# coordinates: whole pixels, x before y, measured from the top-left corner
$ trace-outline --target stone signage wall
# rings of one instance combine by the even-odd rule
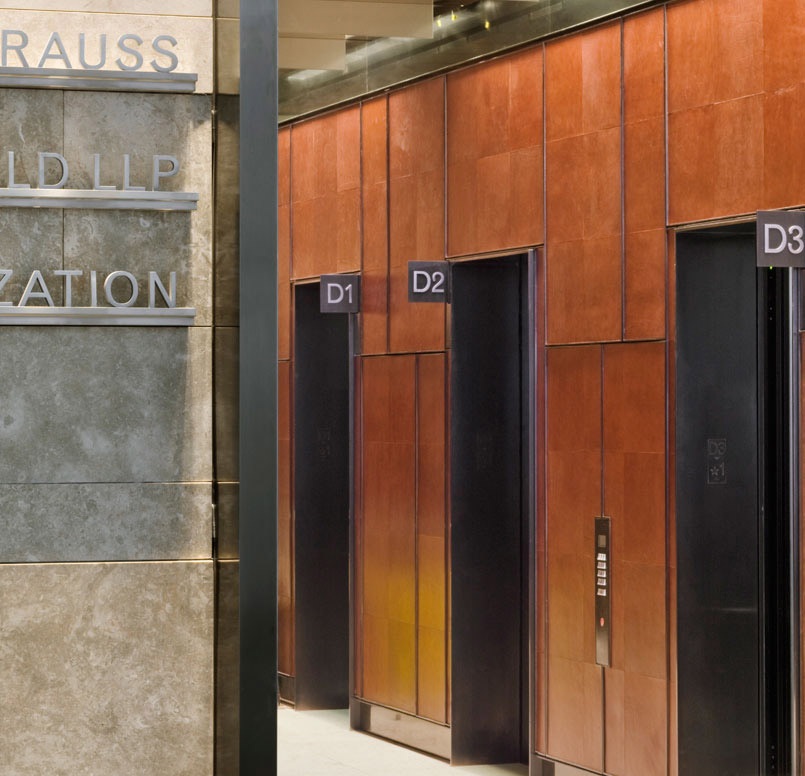
[[[130,156],[130,183],[150,188],[154,155],[172,155],[182,163],[178,175],[163,180],[163,190],[198,193],[197,209],[186,211],[0,207],[0,268],[13,270],[2,296],[16,305],[34,269],[42,272],[56,308],[66,303],[63,270],[81,270],[72,287],[72,306],[90,306],[89,274],[125,270],[137,280],[142,308],[147,305],[150,271],[166,282],[176,272],[176,307],[196,309],[192,326],[0,326],[0,686],[2,773],[12,776],[95,774],[106,776],[213,776],[214,760],[216,589],[221,588],[222,615],[237,602],[237,148],[229,141],[231,160],[219,162],[218,196],[213,185],[215,112],[212,2],[184,0],[167,5],[149,0],[61,0],[0,3],[0,29],[27,33],[33,68],[53,33],[58,33],[73,69],[78,69],[79,35],[85,34],[87,60],[96,63],[100,36],[107,35],[107,70],[116,69],[117,41],[123,33],[143,38],[144,69],[153,73],[151,41],[160,34],[176,39],[177,72],[198,74],[192,92],[167,94],[156,88],[85,85],[80,90],[60,84],[6,86],[13,50],[0,70],[0,178],[6,185],[8,150],[15,154],[15,180],[36,186],[40,151],[61,154],[70,164],[65,189],[93,188],[93,155],[106,159],[103,184],[124,187],[123,155]],[[219,747],[219,773],[236,773],[236,727],[234,741]],[[228,565],[220,574],[216,546],[216,512]],[[229,700],[220,705],[219,728],[234,713],[230,673]],[[227,113],[237,116],[237,97],[228,97]],[[51,58],[43,67],[65,69],[64,63]],[[47,306],[46,298],[30,298],[29,306]],[[121,277],[118,296],[126,298],[127,281]]]

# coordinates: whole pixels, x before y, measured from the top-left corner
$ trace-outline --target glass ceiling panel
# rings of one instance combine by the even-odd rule
[[[433,73],[494,54],[516,46],[650,4],[657,0],[482,0],[464,3],[446,0],[432,2],[432,24],[427,0],[343,2],[339,0],[280,0],[280,31],[279,114],[282,122]],[[371,37],[364,32],[375,27],[387,30],[396,24],[405,35],[415,34],[420,37]],[[290,32],[283,33],[282,3],[295,4]],[[346,28],[362,26],[364,34],[351,36]],[[353,10],[358,7],[364,17],[356,21]],[[311,64],[308,69],[301,67],[307,57]]]

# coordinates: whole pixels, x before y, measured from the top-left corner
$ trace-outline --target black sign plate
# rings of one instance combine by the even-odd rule
[[[409,261],[408,266],[408,302],[413,303],[444,303],[450,301],[450,275],[448,262]]]
[[[322,275],[320,289],[320,313],[356,313],[360,311],[360,277],[356,275]]]
[[[805,211],[757,211],[757,267],[805,267]]]

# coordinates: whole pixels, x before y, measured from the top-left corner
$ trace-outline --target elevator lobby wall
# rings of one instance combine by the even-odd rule
[[[723,220],[753,220],[755,210],[805,206],[805,156],[798,149],[798,119],[805,109],[805,57],[799,44],[805,8],[790,0],[689,0],[663,5],[426,80],[282,128],[280,136],[280,320],[281,390],[292,396],[293,286],[327,273],[361,273],[363,289],[355,400],[355,591],[354,696],[440,723],[450,723],[449,428],[450,315],[443,304],[408,304],[407,265],[410,260],[464,260],[537,250],[537,423],[533,751],[546,757],[618,776],[676,776],[674,443],[674,250],[676,229]],[[595,592],[592,584],[594,517],[612,518],[612,667],[595,665]],[[293,503],[285,502],[281,532],[281,673],[293,674]],[[281,401],[282,451],[290,457],[292,406]]]

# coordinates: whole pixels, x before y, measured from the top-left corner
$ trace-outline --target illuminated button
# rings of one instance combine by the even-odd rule
[[[597,560],[600,561],[606,561],[607,557],[605,553],[598,553],[597,556]]]
[[[598,562],[597,564],[597,568],[600,569],[605,569],[608,567],[607,566],[606,562]]]
[[[603,628],[605,625],[605,620],[602,616],[599,621],[599,625]]]
[[[607,585],[607,580],[605,579],[600,579],[600,577],[597,581],[597,584],[602,587],[606,587]]]
[[[597,591],[597,595],[600,596],[607,596],[607,591],[606,589],[598,588]]]
[[[604,570],[599,570],[597,573],[597,577],[606,579],[608,573]]]

